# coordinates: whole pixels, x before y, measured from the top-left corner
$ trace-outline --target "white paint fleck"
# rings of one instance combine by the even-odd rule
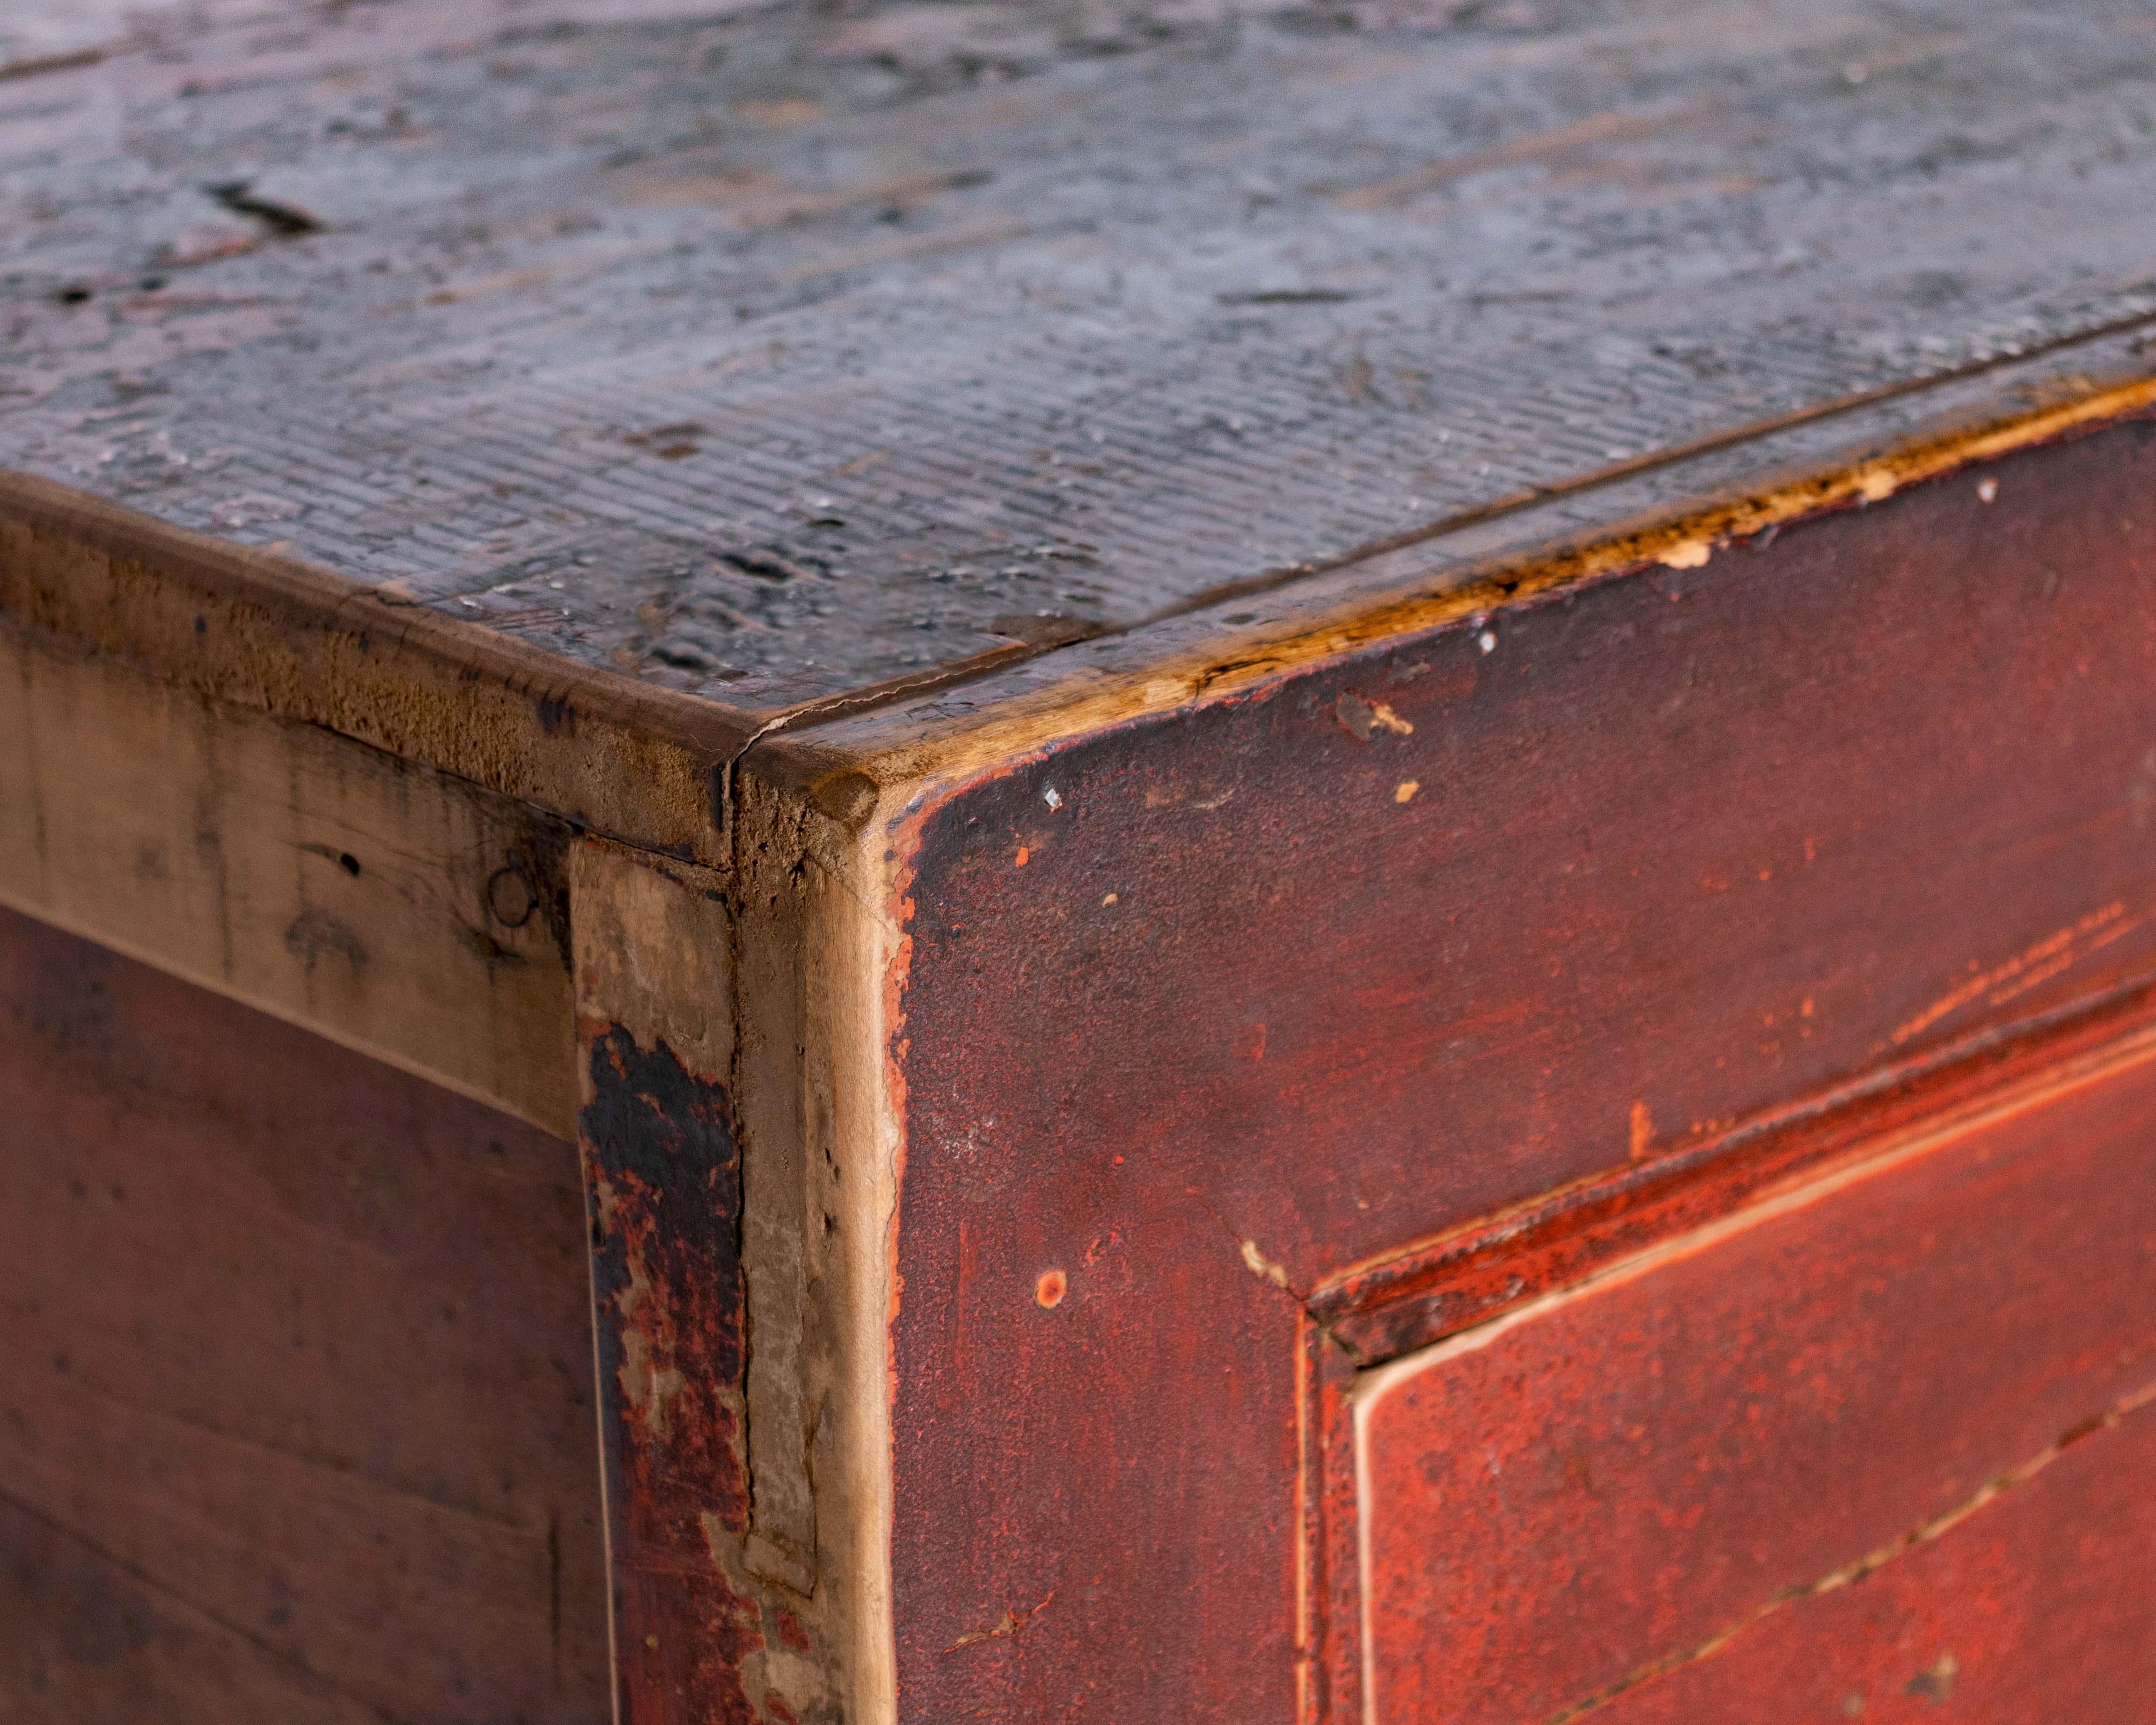
[[[1998,491],[1998,483],[1995,478],[1987,477],[1979,481],[1976,487],[1977,494],[1982,502],[1989,504],[1994,501]]]
[[[1485,630],[1478,637],[1478,644],[1482,651],[1486,654],[1494,650],[1496,644],[1496,639],[1493,632]]]
[[[1058,792],[1052,786],[1045,789],[1043,793],[1043,800],[1051,810],[1060,809],[1063,800]]]

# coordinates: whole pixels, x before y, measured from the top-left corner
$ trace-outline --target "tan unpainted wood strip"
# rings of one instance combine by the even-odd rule
[[[560,823],[522,804],[320,729],[221,703],[38,633],[0,626],[0,902],[231,996],[565,1136],[573,1132],[572,1040]]]
[[[714,798],[718,775],[765,718],[557,657],[502,634],[388,598],[348,579],[281,556],[218,541],[32,475],[0,472],[0,616],[136,663],[217,700],[322,726],[506,794],[537,803],[632,844],[714,860],[720,842]]]
[[[897,1118],[888,1089],[886,978],[902,935],[871,909],[889,885],[882,847],[753,783],[736,814],[734,870],[721,875],[591,838],[572,845],[569,863],[579,1012],[591,1027],[626,1029],[646,1048],[665,1041],[706,1073],[723,1076],[742,1159],[742,1253],[750,1347],[744,1394],[751,1525],[741,1545],[713,1538],[735,1591],[783,1602],[808,1635],[804,1652],[770,1645],[743,1661],[742,1681],[784,1699],[803,1716],[839,1697],[846,1717],[882,1722],[896,1717],[889,1547],[891,1507],[887,1326],[895,1296],[890,1251],[897,1207]]]

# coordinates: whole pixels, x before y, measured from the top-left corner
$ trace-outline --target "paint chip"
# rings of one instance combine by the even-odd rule
[[[1998,492],[1998,483],[1995,478],[1987,477],[1979,481],[1976,487],[1977,494],[1983,503],[1989,504],[1994,501]]]
[[[1240,1251],[1243,1261],[1253,1272],[1285,1289],[1290,1287],[1287,1274],[1283,1266],[1265,1258],[1254,1241],[1245,1240],[1240,1243]]]
[[[1101,904],[1104,907],[1115,905],[1118,901],[1118,895],[1111,891],[1102,898]]]
[[[1943,1653],[1932,1667],[1912,1678],[1905,1687],[1905,1693],[1928,1700],[1935,1707],[1943,1706],[1951,1695],[1958,1669],[1958,1661],[1951,1651]]]
[[[1058,809],[1062,804],[1063,800],[1057,791],[1052,786],[1045,789],[1043,793],[1043,800],[1051,810]]]
[[[1496,645],[1496,638],[1493,632],[1485,630],[1477,638],[1478,644],[1481,651],[1486,654],[1494,651]]]
[[[1712,552],[1712,542],[1704,539],[1687,539],[1666,547],[1659,556],[1658,562],[1666,567],[1681,570],[1703,567],[1709,562]]]
[[[1894,473],[1882,467],[1875,467],[1866,470],[1858,475],[1857,486],[1862,499],[1867,503],[1882,501],[1892,495],[1898,488],[1899,480]]]
[[[1653,1140],[1653,1127],[1650,1111],[1645,1101],[1635,1101],[1631,1106],[1630,1118],[1630,1151],[1632,1160],[1640,1160],[1645,1157]]]
[[[1052,1589],[1038,1604],[1027,1610],[1007,1609],[997,1623],[987,1629],[971,1631],[961,1635],[946,1652],[955,1652],[963,1648],[994,1639],[1014,1635],[1044,1611],[1055,1595]]]
[[[1016,852],[1014,865],[1019,868],[1026,866],[1029,859],[1029,849],[1024,845],[1020,845]]]
[[[1378,731],[1395,736],[1412,735],[1414,724],[1400,717],[1387,703],[1368,701],[1352,691],[1343,693],[1336,703],[1335,712],[1339,722],[1359,742],[1368,742]]]
[[[1037,1281],[1034,1298],[1042,1309],[1053,1309],[1062,1302],[1067,1291],[1067,1278],[1065,1271],[1060,1269],[1052,1269],[1043,1273]]]
[[[1412,780],[1400,782],[1394,793],[1394,798],[1396,804],[1404,804],[1412,800],[1419,789],[1419,782]]]

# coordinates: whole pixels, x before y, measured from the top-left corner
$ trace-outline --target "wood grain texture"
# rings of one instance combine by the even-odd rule
[[[531,808],[316,728],[219,703],[39,633],[0,626],[0,900],[567,1135],[573,1113],[564,824]]]
[[[2156,1601],[2144,1582],[2156,1532],[2156,1503],[2147,1486],[2156,1464],[2156,1419],[2146,1404],[2083,1434],[1981,1512],[1945,1528],[1855,1585],[1806,1597],[1766,1619],[1713,1656],[1632,1688],[1594,1715],[1599,1725],[1748,1725],[1857,1718],[1904,1725],[1948,1717],[1984,1725],[2046,1719],[2123,1725],[2144,1718],[2156,1672]]]
[[[762,711],[1009,656],[1039,635],[1127,627],[1225,591],[1306,572],[1626,463],[1897,386],[1938,379],[2156,311],[2139,218],[2148,162],[2147,20],[2101,0],[2060,4],[1563,5],[1130,6],[1110,13],[1058,0],[978,8],[612,4],[595,13],[490,0],[408,0],[398,8],[164,8],[33,79],[0,116],[16,307],[0,353],[12,401],[0,459],[241,545],[270,547],[588,664]]]
[[[1352,1717],[1353,1681],[1322,1658],[1356,1602],[1327,1501],[1352,1367],[1561,1285],[1654,1235],[1697,1221],[1696,1173],[1734,1142],[2142,989],[2156,970],[2150,432],[2148,21],[2110,4],[1348,6],[732,8],[639,0],[53,8],[0,25],[0,214],[17,288],[1,336],[0,603],[25,675],[0,691],[7,898],[566,1132],[578,1105],[598,1301],[618,1701],[634,1721]],[[140,1538],[197,1567],[153,1573],[89,1507],[20,1507],[27,1669],[116,1697],[122,1681],[285,1686],[331,1717],[371,1656],[345,1618],[260,1629],[252,1556],[300,1542],[353,1575],[384,1623],[418,1596],[339,1532],[367,1512],[459,1589],[483,1649],[530,1645],[531,1525],[476,1527],[261,1462],[284,1520],[263,1524],[220,1444],[103,1411],[60,1388],[16,1420],[20,1442],[146,1483],[218,1531],[191,1541],[146,1511]],[[1493,1246],[1461,1311],[1421,1284],[1381,1320],[1376,1265],[1435,1264],[1557,1189],[1605,1206],[1532,1265]],[[406,1717],[463,1668],[437,1623],[363,1703]],[[534,898],[512,941],[471,911],[521,880]],[[69,1651],[73,1613],[122,1649],[102,1676]],[[171,1604],[236,1575],[211,1622]]]
[[[1995,1545],[1984,1525],[2066,1446],[2156,1397],[2156,1181],[2150,1177],[2156,1076],[2143,1051],[2138,1062],[1972,1132],[1918,1141],[1868,1169],[1821,1182],[1504,1321],[1369,1375],[1355,1391],[1368,1721],[1569,1721],[1716,1648],[1741,1661],[1746,1638],[1840,1586],[1865,1594],[1882,1582],[1894,1609],[1946,1609],[1981,1578],[1934,1574],[1941,1592],[1897,1582],[1894,1566],[1935,1537]],[[2051,1527],[2029,1555],[2039,1571],[2094,1538],[2082,1558],[2139,1599],[2080,1625],[2082,1656],[2131,1658],[2150,1620],[2145,1555],[2124,1529]],[[1958,1659],[1996,1652],[1970,1599],[1963,1647],[1933,1650],[1943,1702]],[[1816,1653],[1814,1675],[1880,1657],[1859,1633]],[[1726,1690],[1702,1720],[1756,1717]],[[2114,1440],[2090,1466],[2131,1467],[2132,1447]],[[2083,1490],[2118,1495],[2128,1484],[2100,1472]],[[2075,1685],[2061,1668],[2031,1676],[2038,1688]],[[2076,1655],[2054,1646],[2041,1663],[2071,1665]]]
[[[1583,1178],[1608,1176],[1832,1092],[1885,1065],[2133,983],[2156,965],[2144,842],[2152,608],[2148,427],[2128,424],[1718,551],[1700,567],[1637,567],[1054,747],[896,811],[891,916],[907,932],[891,1045],[906,1137],[896,1262],[893,1569],[902,1719],[990,1711],[1105,1719],[1119,1706],[1253,1717],[1292,1707],[1298,1633],[1296,1329],[1304,1295],[1334,1271]]]
[[[578,1183],[572,1147],[526,1125],[29,920],[0,911],[0,1170],[10,1276],[0,1301],[0,1571],[10,1603],[0,1620],[0,1717],[74,1722],[255,1718],[592,1725],[606,1716],[603,1575]]]
[[[566,664],[496,631],[472,628],[275,553],[234,546],[33,476],[0,474],[0,611],[20,624],[126,660],[213,700],[331,730],[640,844],[682,855],[712,855],[722,773],[756,732],[755,721],[734,710]]]
[[[0,1718],[119,1721],[139,1718],[146,1703],[175,1725],[221,1725],[235,1718],[270,1718],[334,1725],[377,1725],[382,1716],[372,1707],[264,1650],[247,1635],[160,1589],[52,1522],[11,1502],[0,1503],[0,1536],[6,1615],[0,1640],[6,1662],[0,1677]]]
[[[792,1137],[768,1144],[769,1109],[752,1117],[757,1150],[747,1154],[738,1096],[799,1087],[802,1054],[793,1041],[743,1060],[737,900],[721,875],[585,839],[572,852],[582,1102],[578,1122],[589,1214],[609,1545],[616,1707],[624,1725],[710,1721],[753,1725],[831,1725],[845,1716],[838,1625],[850,1599],[841,1577],[822,1574],[809,1462],[820,1420],[806,1410],[798,1216],[803,1181]],[[844,1505],[835,1479],[822,1494]]]

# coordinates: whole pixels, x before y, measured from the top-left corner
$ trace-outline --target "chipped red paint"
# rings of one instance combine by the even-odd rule
[[[773,1615],[778,1638],[783,1645],[801,1652],[809,1651],[813,1644],[808,1631],[793,1611],[782,1605],[774,1608]]]
[[[2135,1063],[2029,1096],[2019,1112],[1808,1187],[1576,1291],[1364,1377],[1355,1391],[1371,1718],[1385,1725],[1559,1725],[1708,1656],[1727,1657],[1770,1618],[1844,1588],[1872,1588],[1913,1552],[1965,1522],[1970,1536],[2082,1435],[2156,1398],[2156,1068],[2143,1046]],[[2138,1637],[2156,1632],[2144,1553],[2111,1578],[2139,1596],[2125,1614]],[[1987,1651],[1982,1612],[1965,1612],[1964,1661]],[[2107,1533],[2084,1525],[2051,1534],[2056,1550]],[[1861,1645],[1818,1656],[1862,1665]]]
[[[2156,1019],[2156,990],[2142,983],[2077,1004],[2006,1034],[1990,1031],[1923,1062],[1896,1063],[1870,1072],[1846,1096],[1751,1125],[1714,1141],[1563,1189],[1537,1202],[1348,1272],[1312,1292],[1309,1310],[1360,1366],[1374,1365],[1492,1318],[1663,1240],[1704,1224],[1873,1148],[1882,1133],[1947,1121],[1965,1108],[1984,1108],[2000,1086],[2090,1057]]]
[[[2145,839],[2156,806],[2156,535],[2144,502],[2156,475],[2156,428],[2132,423],[2010,458],[1988,505],[1965,473],[1716,552],[1704,567],[1634,569],[1106,731],[938,792],[893,829],[906,952],[888,978],[889,1070],[905,1157],[891,1232],[892,1558],[900,1719],[1246,1719],[1356,1716],[1339,1614],[1355,1595],[1334,1502],[1299,1500],[1315,1433],[1328,1482],[1340,1452],[1301,1336],[1306,1296],[1347,1340],[1375,1287],[1327,1302],[1341,1279],[1567,1191],[1537,1227],[1468,1263],[1463,1306],[1356,1339],[1376,1359],[1828,1167],[1878,1121],[1832,1115],[1854,1096],[1932,1106],[1927,1070],[2143,986],[2156,967],[2156,896]],[[1040,1279],[1060,1269],[1063,1298],[1045,1307]]]
[[[1301,1338],[1303,1367],[1300,1499],[1305,1596],[1298,1651],[1298,1725],[1359,1718],[1361,1690],[1358,1661],[1359,1594],[1349,1400],[1357,1373],[1353,1363],[1319,1325],[1305,1317]]]
[[[761,1717],[743,1682],[742,1661],[765,1645],[758,1600],[726,1570],[748,1524],[748,1489],[742,1461],[742,1290],[739,1254],[740,1168],[728,1096],[717,1081],[690,1070],[664,1042],[648,1050],[620,1026],[588,1022],[580,1028],[592,1093],[578,1119],[589,1202],[613,1599],[618,1707],[626,1725],[753,1725]],[[783,1704],[767,1697],[768,1718],[789,1725]]]
[[[2143,1404],[2078,1435],[2042,1467],[1984,1506],[1851,1585],[1803,1595],[1762,1619],[1709,1658],[1688,1661],[1581,1717],[1597,1725],[1697,1725],[1702,1721],[1743,1721],[1744,1725],[2145,1725],[2156,1686],[2156,1589],[2148,1584],[2156,1531],[2156,1404]]]

